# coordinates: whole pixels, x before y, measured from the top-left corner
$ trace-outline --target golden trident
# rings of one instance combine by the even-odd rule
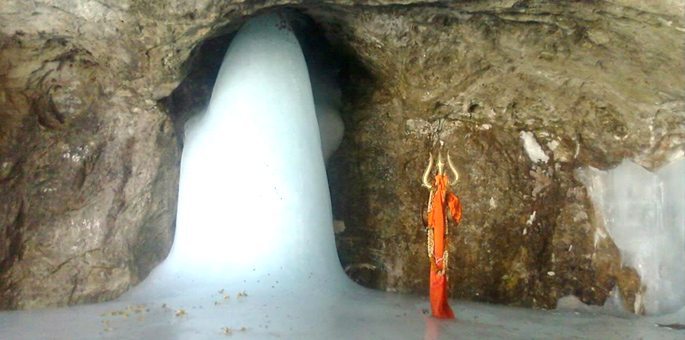
[[[432,153],[429,153],[429,163],[422,177],[423,186],[430,190],[427,212],[429,215],[432,210],[434,198],[435,198],[436,189],[429,179],[429,176],[433,166],[433,161],[434,159]],[[427,228],[427,249],[429,258],[431,262],[435,262],[434,253],[434,232],[432,228]],[[448,183],[450,187],[455,185],[457,183],[459,176],[455,167],[451,160],[449,152],[447,152],[447,163],[448,167],[454,175],[454,178]],[[442,153],[438,151],[437,169],[439,175],[445,175],[445,163],[443,162]],[[446,274],[448,261],[448,252],[446,248],[443,257],[445,265],[440,273],[442,275]],[[445,230],[445,236],[449,235],[449,229],[446,226]],[[445,227],[447,224],[447,215],[445,215]],[[441,200],[444,201],[446,197],[442,197]],[[442,194],[445,195],[447,191]]]
[[[423,175],[423,186],[430,190],[433,189],[433,185],[429,180],[429,175],[432,169],[433,163],[433,157],[432,153],[429,153],[430,157],[429,159],[429,163]],[[449,169],[453,172],[454,176],[453,180],[449,182],[449,186],[454,186],[457,182],[459,177],[458,173],[454,165],[451,160],[449,152],[447,154],[447,162]],[[444,175],[444,165],[441,153],[439,151],[438,156],[437,166],[438,170],[438,174]]]

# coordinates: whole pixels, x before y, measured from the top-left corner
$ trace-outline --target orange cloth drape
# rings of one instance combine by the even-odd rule
[[[431,209],[428,214],[428,227],[433,229],[433,239],[434,247],[433,256],[431,260],[430,283],[430,298],[432,314],[436,318],[454,319],[454,314],[448,303],[448,291],[446,271],[447,268],[444,268],[445,250],[448,249],[447,222],[445,214],[445,209],[449,206],[453,218],[456,223],[461,222],[461,206],[458,197],[447,191],[449,180],[447,176],[438,174],[435,178]]]

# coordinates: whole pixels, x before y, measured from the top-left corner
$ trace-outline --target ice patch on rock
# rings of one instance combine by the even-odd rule
[[[534,134],[532,132],[522,131],[520,133],[520,138],[523,142],[523,146],[529,158],[535,163],[541,162],[545,163],[549,160],[549,156],[547,156],[537,141]]]
[[[625,159],[621,165],[611,171],[601,171],[591,167],[577,172],[577,176],[587,187],[599,219],[605,226],[598,225],[597,236],[602,236],[605,228],[620,250],[624,264],[635,268],[641,276],[642,284],[646,289],[642,299],[647,314],[665,314],[677,311],[685,306],[685,272],[682,267],[685,260],[685,159],[682,158],[666,166],[655,174]]]

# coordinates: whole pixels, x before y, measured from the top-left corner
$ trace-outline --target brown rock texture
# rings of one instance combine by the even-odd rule
[[[435,8],[375,9],[330,18],[329,26],[342,28],[329,40],[344,41],[360,60],[346,84],[344,117],[347,129],[343,145],[331,162],[329,173],[336,218],[345,222],[345,230],[336,236],[343,266],[356,281],[383,290],[427,294],[429,265],[425,248],[427,191],[421,187],[421,177],[431,151],[438,152],[440,140],[451,153],[461,177],[454,191],[463,201],[464,217],[461,225],[451,227],[450,262],[451,296],[459,298],[540,308],[554,308],[559,297],[575,295],[588,304],[603,304],[614,287],[618,287],[630,311],[640,290],[640,279],[634,269],[622,267],[619,251],[599,221],[593,220],[592,205],[582,184],[574,178],[573,170],[589,165],[605,169],[614,167],[625,157],[634,159],[649,169],[656,169],[682,149],[684,140],[682,28],[664,16],[606,3],[529,4],[506,7],[471,3]],[[523,137],[533,140],[543,154],[530,158]]]
[[[341,70],[346,131],[343,144],[328,166],[335,217],[346,224],[337,235],[341,264],[356,281],[383,290],[424,294],[427,286],[424,221],[427,193],[419,183],[429,155],[442,140],[450,151],[461,175],[455,190],[464,203],[464,222],[451,230],[451,293],[453,297],[552,309],[558,298],[572,293],[590,304],[601,304],[617,284],[629,304],[640,289],[635,270],[621,267],[620,254],[610,237],[596,238],[601,229],[582,185],[573,176],[574,169],[589,165],[607,169],[628,157],[654,170],[683,148],[685,137],[683,102],[683,4],[677,1],[630,0],[585,2],[486,1],[482,2],[380,1],[176,1],[11,0],[0,3],[0,309],[35,308],[107,300],[117,296],[142,279],[167,254],[172,240],[183,121],[206,105],[213,75],[227,43],[211,39],[234,32],[245,19],[266,10],[293,7],[311,17],[345,61]],[[523,137],[537,142],[548,161],[534,162],[526,150]]]
[[[0,59],[3,65],[0,88],[0,156],[3,171],[0,182],[0,305],[4,308],[28,308],[60,305],[111,299],[145,276],[167,253],[171,241],[176,197],[177,167],[179,152],[171,120],[157,108],[155,102],[144,97],[134,89],[118,82],[90,53],[65,39],[52,38],[40,43],[23,40],[22,35],[1,39]]]

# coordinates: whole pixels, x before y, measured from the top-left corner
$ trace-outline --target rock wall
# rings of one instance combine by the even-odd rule
[[[685,127],[683,89],[682,27],[662,16],[610,4],[542,4],[504,7],[488,4],[467,4],[436,8],[369,9],[362,15],[352,12],[328,17],[332,41],[345,41],[359,60],[347,81],[345,116],[346,137],[329,169],[336,218],[343,221],[345,228],[337,237],[342,263],[350,275],[360,283],[385,290],[427,294],[429,264],[425,244],[427,192],[420,183],[430,152],[438,152],[440,140],[451,153],[461,177],[454,190],[463,202],[464,220],[451,229],[450,260],[451,295],[458,298],[552,309],[560,297],[573,294],[588,304],[602,304],[616,286],[630,311],[641,293],[641,280],[633,268],[623,267],[618,250],[595,215],[584,186],[573,176],[573,170],[587,165],[607,169],[615,166],[624,158],[632,158],[648,169],[657,169],[683,150]]]
[[[0,308],[34,308],[108,300],[140,281],[168,252],[173,235],[182,121],[205,104],[209,71],[200,67],[202,42],[235,31],[245,18],[273,7],[297,7],[318,22],[331,43],[349,59],[341,73],[344,90],[346,137],[329,167],[335,215],[346,224],[337,236],[342,264],[353,278],[372,287],[393,291],[425,293],[428,265],[425,253],[424,215],[427,195],[419,183],[429,153],[440,139],[451,152],[462,177],[455,190],[464,202],[464,220],[452,235],[451,293],[454,297],[546,308],[553,307],[557,298],[572,293],[589,303],[601,303],[617,282],[629,302],[639,291],[639,279],[631,268],[622,268],[617,248],[594,221],[587,194],[571,172],[581,165],[610,168],[627,156],[654,170],[683,148],[682,3],[633,1],[587,3],[507,1],[473,2],[369,1],[258,1],[24,1],[0,2]]]
[[[0,96],[0,165],[0,305],[4,308],[28,308],[60,305],[112,299],[145,276],[166,254],[170,246],[175,210],[179,152],[171,120],[157,108],[155,102],[122,83],[88,51],[63,38],[51,38],[38,43],[16,35],[1,39]]]

